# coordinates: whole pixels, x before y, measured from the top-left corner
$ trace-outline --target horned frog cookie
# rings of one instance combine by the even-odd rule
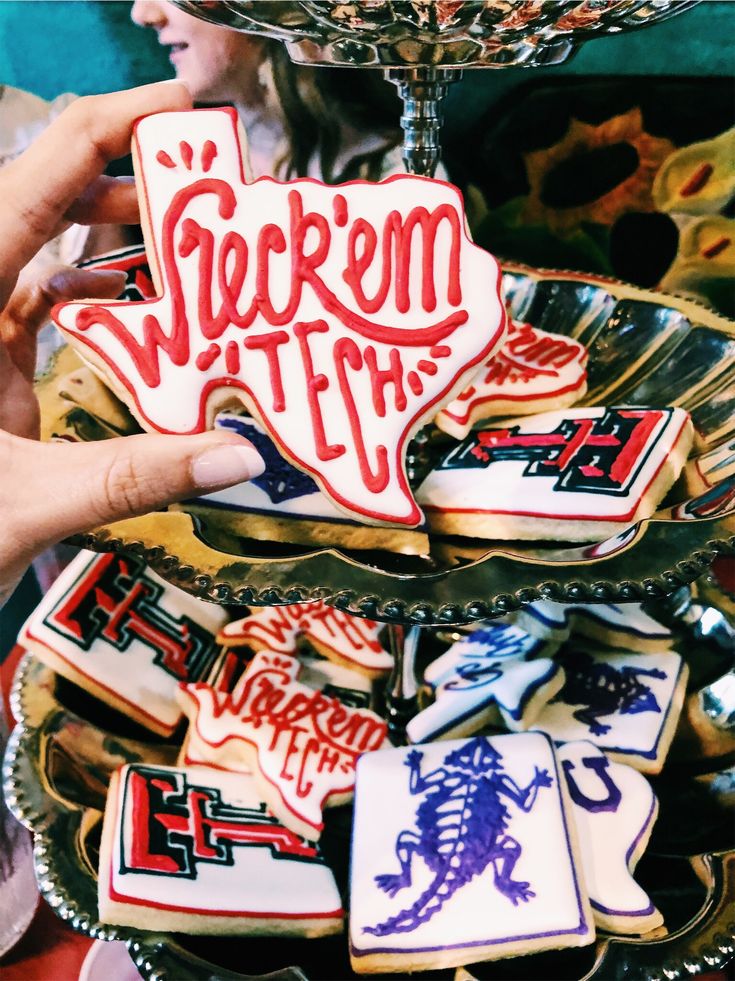
[[[215,765],[225,769],[251,771],[259,793],[279,820],[295,832],[316,841],[323,830],[322,808],[348,802],[353,796],[356,760],[360,755],[378,749],[386,742],[387,724],[370,709],[348,707],[337,698],[299,682],[300,664],[296,658],[263,650],[255,655],[230,693],[201,683],[180,686],[179,697],[196,738],[188,741],[189,756],[197,765]],[[195,745],[203,755],[195,760],[192,755]]]
[[[545,705],[563,686],[564,676],[560,665],[542,654],[556,651],[557,644],[537,640],[513,625],[490,622],[454,644],[425,669],[424,680],[434,693],[434,701],[411,719],[405,730],[411,743],[470,735],[486,725],[503,725],[509,729],[522,731],[531,725]]]
[[[499,294],[499,266],[467,234],[461,195],[451,184],[410,175],[394,176],[379,184],[357,181],[331,188],[308,178],[284,183],[266,177],[246,185],[236,111],[229,109],[206,109],[146,116],[136,124],[133,141],[147,251],[158,298],[140,303],[88,302],[60,304],[53,315],[71,344],[108,380],[146,429],[189,434],[211,427],[217,411],[240,400],[259,421],[288,460],[312,477],[337,507],[369,524],[419,525],[422,517],[407,482],[404,455],[409,437],[462,390],[473,373],[502,344],[506,317]]]
[[[682,469],[691,446],[693,431],[688,413],[678,408],[596,407],[550,412],[513,421],[501,428],[475,431],[446,454],[417,490],[417,498],[425,509],[431,527],[436,533],[498,539],[538,539],[570,541],[600,541],[649,516]]]
[[[21,630],[18,642],[58,673],[153,732],[166,736],[171,735],[183,717],[175,697],[179,682],[201,678],[213,662],[217,649],[214,636],[228,618],[222,607],[198,599],[163,581],[137,558],[82,551],[59,576]]]
[[[252,778],[202,769],[184,769],[137,763],[114,772],[107,798],[101,844],[98,887],[100,921],[106,923],[159,931],[178,931],[191,934],[302,936],[312,937],[341,932],[344,914],[334,877],[315,845],[282,826],[267,809],[257,794]]]
[[[670,629],[656,620],[645,611],[640,603],[590,603],[563,603],[547,600],[540,600],[531,603],[509,617],[511,622],[539,639],[564,643],[572,637],[587,637],[604,646],[642,652],[659,652],[670,648],[675,640]]]
[[[465,438],[475,422],[501,416],[519,416],[566,408],[578,402],[587,391],[587,349],[576,340],[509,319],[507,336],[500,350],[486,362],[461,394],[437,414],[434,424],[457,439]]]
[[[381,549],[404,554],[426,555],[430,552],[425,524],[416,529],[367,526],[355,518],[351,518],[333,504],[319,488],[311,476],[296,468],[280,454],[272,439],[254,419],[241,413],[224,411],[217,414],[214,427],[236,432],[254,444],[266,465],[264,473],[247,481],[226,489],[170,507],[200,516],[209,524],[221,524],[228,532],[252,539],[321,546],[341,546],[352,549],[367,550]]]
[[[601,750],[588,742],[568,742],[557,749],[570,797],[594,919],[599,928],[615,934],[644,934],[663,925],[663,917],[633,877],[635,866],[646,849],[658,812],[657,798],[645,777],[630,767],[610,760]]]
[[[299,640],[304,639],[320,654],[330,660],[371,677],[379,677],[389,672],[393,665],[393,659],[378,640],[383,625],[371,620],[353,616],[320,601],[264,608],[253,612],[243,619],[226,624],[218,634],[218,643],[235,648],[246,646],[255,651],[264,650],[292,655],[296,654]]]
[[[365,754],[358,763],[351,865],[350,944],[352,968],[359,973],[405,972],[453,967],[473,960],[494,959],[556,948],[585,946],[595,940],[592,916],[584,884],[573,824],[567,809],[566,787],[551,743],[537,732],[442,742]]]
[[[644,654],[628,653],[593,653],[572,647],[562,649],[556,657],[564,671],[564,686],[542,710],[532,727],[545,732],[557,743],[587,739],[606,753],[611,759],[626,763],[644,773],[656,774],[662,769],[674,735],[685,697],[688,668],[679,655],[671,651]]]

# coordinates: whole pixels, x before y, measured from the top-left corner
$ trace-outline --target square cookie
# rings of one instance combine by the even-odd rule
[[[587,739],[613,759],[628,764],[644,773],[656,774],[662,768],[676,729],[685,696],[688,668],[679,655],[669,651],[653,654],[619,653],[603,654],[565,648],[556,657],[564,671],[565,683],[558,693],[544,708],[533,725],[534,729],[546,732],[556,743]]]
[[[502,427],[475,431],[446,454],[417,490],[417,499],[424,508],[431,528],[436,533],[498,539],[541,539],[571,541],[600,541],[651,515],[683,467],[692,442],[692,425],[687,412],[677,408],[598,407],[563,410],[513,420]]]
[[[405,972],[457,966],[470,961],[508,957],[540,950],[583,946],[594,941],[592,916],[580,869],[573,825],[566,809],[566,792],[551,742],[539,733],[524,733],[435,743],[366,754],[358,762],[352,849],[350,940],[352,967],[360,973]]]
[[[228,619],[223,607],[202,601],[165,582],[135,557],[83,551],[75,558],[54,583],[22,629],[18,641],[59,674],[148,729],[164,736],[171,735],[183,717],[175,697],[179,682],[199,680],[216,656],[215,635]]]
[[[125,766],[113,775],[106,806],[100,854],[99,911],[102,922],[159,931],[180,931],[196,934],[284,935],[317,936],[341,932],[343,916],[337,884],[315,845],[281,826],[258,796],[252,778],[209,770],[150,766],[143,763]]]

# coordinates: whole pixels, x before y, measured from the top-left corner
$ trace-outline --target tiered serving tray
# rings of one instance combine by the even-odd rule
[[[502,613],[538,597],[595,601],[655,599],[696,578],[715,556],[732,550],[735,535],[735,325],[691,301],[591,277],[505,265],[504,285],[514,316],[580,338],[590,349],[589,403],[683,404],[692,414],[700,437],[696,456],[659,514],[608,541],[586,546],[502,544],[433,540],[427,559],[257,542],[235,538],[221,526],[221,512],[196,520],[185,510],[163,512],[109,526],[79,540],[98,550],[131,550],[141,554],[165,578],[202,597],[225,604],[273,604],[321,597],[352,612],[392,623],[434,625],[424,639],[450,640],[457,625]],[[142,759],[171,764],[178,748],[140,731],[29,657],[21,665],[14,692],[14,711],[20,722],[11,739],[5,765],[5,791],[12,810],[34,834],[37,873],[43,893],[59,915],[90,936],[125,940],[143,976],[153,979],[245,978],[322,979],[351,977],[344,938],[310,941],[208,939],[137,932],[98,923],[95,882],[101,813],[110,772],[124,762]],[[691,691],[670,762],[655,785],[662,809],[651,848],[639,867],[640,878],[666,917],[668,937],[599,938],[596,947],[471,966],[470,975],[479,978],[678,978],[723,965],[735,947],[735,860],[731,832],[735,795],[734,693],[719,678],[733,670],[733,655],[698,631],[681,646],[692,667]],[[133,425],[121,406],[85,382],[68,350],[61,353],[40,387],[44,431],[97,439],[123,432]],[[341,885],[346,885],[349,808],[332,810],[324,840]],[[420,466],[444,437],[430,431],[416,463]],[[427,975],[450,980],[452,971]]]
[[[636,524],[607,541],[581,546],[550,543],[481,542],[470,539],[432,539],[429,557],[277,544],[238,538],[229,533],[218,508],[192,518],[185,507],[117,523],[80,538],[79,543],[96,550],[129,550],[141,555],[159,574],[190,592],[221,604],[271,605],[321,598],[350,612],[388,622],[419,625],[460,624],[502,614],[542,596],[559,600],[596,601],[656,599],[705,572],[714,558],[735,546],[735,324],[690,300],[643,290],[619,282],[573,273],[543,271],[506,263],[502,282],[514,317],[581,340],[589,349],[589,391],[582,404],[681,405],[691,413],[698,435],[694,457],[661,509],[652,519]],[[71,430],[81,439],[116,434],[109,420],[92,417],[89,403],[65,386],[66,371],[58,362],[40,391],[46,434]],[[420,470],[449,438],[429,428],[415,467]],[[82,412],[70,414],[76,399]]]

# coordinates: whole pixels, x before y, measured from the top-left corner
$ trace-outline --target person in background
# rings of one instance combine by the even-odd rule
[[[254,177],[269,175],[285,180],[306,175],[332,184],[357,179],[376,181],[404,170],[401,157],[400,102],[392,86],[382,78],[382,72],[319,67],[313,68],[292,64],[283,42],[243,33],[204,21],[164,0],[135,0],[130,13],[135,24],[155,30],[160,44],[168,49],[177,77],[187,85],[196,104],[235,106],[248,137]]]

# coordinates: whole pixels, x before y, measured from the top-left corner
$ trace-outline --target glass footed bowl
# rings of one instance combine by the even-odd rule
[[[735,547],[735,324],[689,299],[646,290],[596,276],[541,270],[505,262],[503,284],[513,317],[578,339],[589,348],[588,392],[580,405],[679,405],[690,411],[696,431],[695,450],[678,482],[653,518],[641,521],[606,540],[584,545],[544,542],[498,542],[431,536],[429,556],[276,543],[242,538],[230,532],[220,509],[183,506],[106,526],[76,539],[77,543],[98,551],[135,551],[166,579],[199,596],[227,605],[271,605],[321,599],[353,613],[386,622],[426,625],[466,623],[502,614],[541,597],[563,601],[604,602],[655,599],[697,578],[718,555]],[[59,399],[60,361],[39,387],[46,434],[72,428],[75,437],[86,439],[115,434],[83,411],[69,413],[71,397],[85,410],[83,393]],[[418,471],[450,438],[429,426],[414,462]]]

